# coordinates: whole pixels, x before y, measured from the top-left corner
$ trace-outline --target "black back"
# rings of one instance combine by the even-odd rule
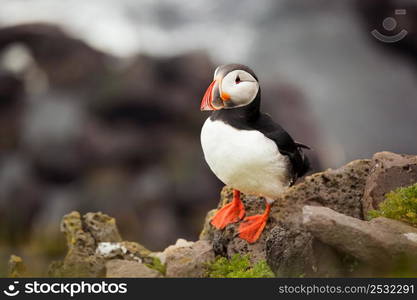
[[[271,117],[267,114],[260,112],[260,89],[255,99],[248,105],[241,107],[227,109],[223,109],[213,112],[211,116],[211,120],[220,120],[238,129],[245,130],[256,130],[261,132],[268,138],[274,141],[277,146],[280,153],[289,157],[292,168],[292,183],[294,183],[297,178],[302,176],[309,170],[310,166],[308,159],[304,154],[301,148],[304,146],[295,142],[289,134],[279,125],[273,121]]]

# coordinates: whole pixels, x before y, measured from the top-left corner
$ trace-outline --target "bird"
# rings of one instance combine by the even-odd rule
[[[241,221],[238,228],[239,237],[250,243],[255,243],[261,235],[267,223],[273,201],[287,189],[295,183],[298,178],[306,174],[310,167],[309,161],[302,149],[311,149],[307,146],[297,142],[269,115],[260,111],[261,99],[261,93],[259,81],[253,70],[242,64],[219,65],[215,70],[213,80],[205,92],[200,105],[200,111],[211,111],[211,115],[207,118],[202,127],[200,138],[204,157],[212,172],[226,185],[233,188],[233,200],[217,211],[210,221],[211,225],[218,229],[224,229],[227,225]],[[266,203],[264,213],[246,217],[245,208],[241,198],[241,193],[264,197]]]

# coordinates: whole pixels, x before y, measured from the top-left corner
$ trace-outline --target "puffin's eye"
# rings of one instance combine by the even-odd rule
[[[239,76],[238,74],[235,80],[235,83],[238,84],[242,81],[241,80]]]

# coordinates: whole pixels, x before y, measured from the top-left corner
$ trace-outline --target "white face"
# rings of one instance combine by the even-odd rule
[[[235,70],[228,73],[222,80],[220,90],[220,95],[225,95],[229,97],[229,101],[233,102],[233,107],[238,107],[247,105],[252,102],[255,98],[258,92],[259,88],[259,84],[257,80],[249,73],[243,70]],[[217,70],[216,68],[215,77]]]

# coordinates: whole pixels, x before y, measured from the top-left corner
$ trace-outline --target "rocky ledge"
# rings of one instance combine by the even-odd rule
[[[212,227],[209,221],[215,210],[209,211],[198,241],[190,242],[180,239],[173,245],[160,252],[152,252],[136,242],[123,241],[113,218],[101,213],[88,213],[82,217],[77,211],[64,216],[60,227],[67,239],[68,253],[62,261],[52,263],[47,275],[55,277],[209,277],[213,265],[231,261],[228,272],[245,277],[245,273],[233,273],[230,266],[239,264],[238,258],[247,259],[243,272],[251,265],[259,269],[271,268],[264,273],[290,277],[381,276],[416,275],[417,269],[417,185],[412,186],[417,182],[417,156],[401,155],[388,152],[375,153],[372,159],[357,160],[337,169],[331,169],[308,176],[301,182],[287,190],[273,205],[270,218],[263,234],[257,243],[250,244],[236,236],[238,224],[232,224],[220,231]],[[260,213],[264,210],[264,199],[249,195],[242,195],[248,215]],[[23,276],[23,262],[13,255],[10,262],[10,276]],[[232,192],[228,186],[222,192],[218,208],[231,200]],[[255,271],[249,274],[264,274]],[[411,188],[391,191],[410,186]]]

